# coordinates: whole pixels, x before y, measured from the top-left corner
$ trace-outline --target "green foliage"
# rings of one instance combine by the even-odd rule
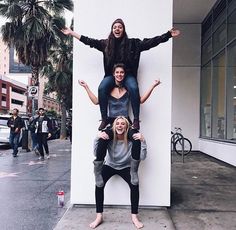
[[[48,57],[47,62],[44,66],[41,71],[41,75],[47,77],[48,81],[45,87],[45,93],[47,94],[51,92],[56,92],[57,94],[58,101],[65,106],[68,111],[72,106],[72,77],[73,55],[73,41],[71,37],[66,36],[62,36],[57,42],[51,49]]]
[[[3,25],[1,29],[3,41],[10,47],[14,46],[20,62],[32,67],[32,77],[36,86],[38,83],[38,71],[46,62],[48,57],[48,53],[50,49],[57,41],[60,36],[60,29],[66,24],[60,16],[64,9],[73,10],[73,2],[70,0],[6,0],[0,0],[0,15],[7,18],[7,22]]]

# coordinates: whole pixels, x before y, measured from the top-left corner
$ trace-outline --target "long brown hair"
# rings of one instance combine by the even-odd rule
[[[127,45],[128,37],[125,29],[125,25],[122,19],[117,19],[112,23],[111,30],[111,31],[108,37],[106,49],[105,47],[105,54],[108,61],[108,65],[112,65],[110,64],[114,61],[115,55],[115,44],[117,40],[114,35],[113,32],[113,26],[115,23],[119,23],[122,24],[124,30],[123,31],[123,35],[120,39],[120,50],[119,52],[120,58],[124,63],[128,56],[126,51],[127,49]]]

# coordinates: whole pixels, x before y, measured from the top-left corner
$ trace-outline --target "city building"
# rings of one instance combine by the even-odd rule
[[[174,8],[174,26],[180,29],[182,34],[178,39],[174,39],[173,44],[173,52],[172,117],[172,128],[177,127],[182,127],[184,135],[192,141],[194,150],[203,152],[233,165],[236,165],[236,67],[236,1],[230,0],[211,0],[201,1],[173,0]]]
[[[0,113],[5,114],[9,113],[10,112],[15,108],[17,108],[21,114],[27,114],[27,85],[24,84],[20,82],[18,82],[3,75],[0,75]]]
[[[25,85],[31,86],[31,71],[30,67],[24,65],[18,61],[18,58],[14,49],[12,48],[8,49],[8,47],[4,44],[2,40],[0,38],[0,75],[4,76],[10,79],[12,79],[17,85],[17,81],[20,84],[22,83],[25,88]],[[47,79],[44,77],[40,77],[39,80],[39,96],[36,102],[35,103],[37,107],[42,107],[46,109],[47,110],[53,110],[60,114],[60,106],[58,102],[56,97],[56,93],[44,94],[44,89]],[[28,100],[26,108],[26,113],[31,115],[32,111],[32,99],[28,97]],[[7,111],[10,107],[3,107],[3,111]],[[5,100],[5,96],[3,93],[3,99],[4,101]],[[19,85],[20,88],[22,85]],[[3,105],[5,102],[3,101]],[[5,103],[8,105],[7,102]],[[3,91],[5,91],[4,88]]]
[[[6,46],[2,40],[1,38],[0,40],[0,74],[3,75],[8,74],[9,72],[9,50],[7,46]]]

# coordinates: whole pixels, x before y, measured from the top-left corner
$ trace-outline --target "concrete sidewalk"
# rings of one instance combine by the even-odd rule
[[[187,156],[184,165],[181,161],[181,157],[173,153],[172,174],[172,191],[171,195],[172,199],[170,208],[150,209],[139,208],[140,218],[144,224],[144,229],[151,230],[161,229],[194,230],[232,230],[236,229],[236,168],[201,153],[192,153]],[[95,207],[84,207],[74,206],[69,208],[63,217],[56,226],[55,230],[62,230],[66,229],[70,230],[77,229],[82,230],[91,229],[87,226],[95,217]],[[97,228],[103,230],[126,230],[135,229],[130,219],[130,208],[105,208],[104,217],[104,223]]]

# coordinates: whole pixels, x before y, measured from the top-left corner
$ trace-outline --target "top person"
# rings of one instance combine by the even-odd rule
[[[162,35],[151,38],[146,38],[142,40],[135,38],[128,38],[125,28],[125,25],[122,19],[116,19],[112,24],[110,34],[107,39],[103,39],[99,40],[86,37],[87,36],[80,35],[68,28],[63,29],[62,32],[67,35],[71,35],[90,47],[95,48],[103,53],[103,60],[104,64],[105,76],[99,86],[98,91],[98,96],[100,108],[102,119],[102,121],[99,127],[99,131],[106,127],[107,123],[107,114],[108,96],[115,85],[114,78],[112,75],[113,66],[117,63],[121,63],[125,64],[127,73],[125,80],[124,85],[127,89],[129,91],[134,118],[133,125],[133,129],[139,129],[140,98],[138,85],[137,80],[137,75],[140,57],[141,52],[149,49],[169,40],[169,38],[178,36],[181,32],[179,30],[171,29],[166,33]]]

